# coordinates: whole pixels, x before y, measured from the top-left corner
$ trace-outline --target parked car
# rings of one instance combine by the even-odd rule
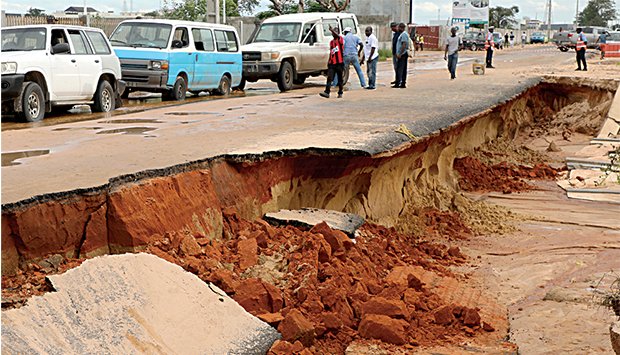
[[[577,36],[576,32],[568,31],[564,31],[555,33],[553,37],[553,42],[556,44],[557,48],[566,53],[569,49],[575,49],[577,41]],[[587,45],[588,48],[596,48],[597,46],[596,41],[601,33],[602,33],[608,30],[602,27],[584,27],[583,30],[588,42]]]
[[[132,91],[160,92],[164,100],[185,100],[187,90],[196,94],[202,91],[209,91],[213,94],[228,95],[232,88],[241,84],[242,62],[238,35],[234,27],[216,24],[173,20],[144,19],[122,21],[110,36],[110,41],[117,55],[120,59],[123,79],[127,82],[127,95]]]
[[[468,32],[463,35],[463,44],[464,48],[474,51],[480,50],[484,50],[485,44],[485,35],[481,32]]]
[[[535,32],[531,34],[530,38],[530,42],[531,44],[542,43],[547,43],[547,38],[544,32]]]
[[[284,91],[290,90],[294,84],[302,84],[310,76],[324,75],[327,71],[327,64],[329,56],[329,42],[333,38],[328,26],[342,30],[347,27],[351,27],[353,33],[359,36],[361,32],[355,14],[339,13],[305,13],[278,16],[265,20],[257,29],[247,45],[242,46],[243,56],[243,69],[244,85],[246,81],[255,82],[261,79],[270,79],[278,84],[279,90]],[[346,84],[348,77],[348,69],[344,79]]]
[[[499,33],[494,33],[493,36],[494,40],[494,44],[495,48],[499,49],[503,49],[505,44],[504,45],[504,40],[503,36]]]
[[[607,42],[617,43],[620,42],[620,31],[609,31],[609,35],[607,39]]]
[[[1,65],[2,103],[3,112],[16,113],[31,123],[42,120],[46,112],[50,112],[54,106],[72,106],[78,104],[90,104],[93,111],[106,112],[114,110],[125,87],[121,77],[120,63],[113,51],[104,33],[99,29],[87,27],[56,25],[31,25],[6,28],[1,30],[1,41],[2,61]]]

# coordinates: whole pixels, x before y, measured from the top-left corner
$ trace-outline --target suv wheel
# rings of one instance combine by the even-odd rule
[[[109,112],[115,110],[115,94],[113,89],[109,82],[105,80],[101,80],[97,88],[94,99],[93,111],[98,112]]]
[[[218,95],[221,95],[226,96],[230,95],[231,89],[231,81],[229,77],[225,75],[224,74],[220,80],[218,88],[216,91]]]
[[[471,48],[472,51],[477,51],[477,46],[476,44],[472,44],[470,48]]]
[[[182,76],[177,76],[172,90],[167,92],[162,95],[162,99],[167,100],[181,101],[185,100],[186,96],[187,86],[185,81]]]
[[[350,72],[350,68],[345,68],[343,72],[343,86],[344,86],[348,83]]]
[[[278,79],[277,81],[279,90],[283,92],[286,91],[291,90],[293,85],[294,71],[292,65],[288,62],[284,62],[282,65],[278,74]]]
[[[38,122],[44,118],[45,108],[45,100],[43,92],[41,88],[37,83],[33,82],[24,82],[24,88],[22,96],[22,110],[21,115],[26,121],[31,122]]]

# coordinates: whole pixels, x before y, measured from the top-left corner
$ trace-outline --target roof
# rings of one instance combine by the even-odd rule
[[[64,10],[65,13],[70,12],[74,12],[83,13],[84,11],[84,7],[82,6],[71,6]],[[91,7],[87,7],[87,12],[99,12],[99,11]]]
[[[323,13],[318,12],[314,13],[288,14],[274,17],[266,19],[264,23],[271,23],[294,22],[304,22],[308,21],[319,20],[323,18],[346,18],[355,17],[355,15],[351,13]]]
[[[197,22],[177,20],[159,19],[131,19],[122,21],[119,25],[125,23],[149,23],[175,25],[184,25],[189,27],[198,25],[203,26],[207,26],[211,28],[215,28],[231,30],[235,30],[236,29],[232,26],[220,24],[201,22],[195,21]]]
[[[17,29],[32,28],[47,28],[45,29],[54,28],[78,29],[83,29],[83,30],[103,32],[101,29],[93,27],[79,26],[75,25],[55,24],[33,24],[31,25],[12,26],[8,27],[2,27],[2,31]]]

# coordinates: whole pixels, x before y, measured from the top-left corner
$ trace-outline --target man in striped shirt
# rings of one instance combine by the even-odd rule
[[[338,98],[342,98],[343,92],[343,84],[344,62],[343,54],[344,48],[344,40],[340,33],[338,28],[332,28],[330,25],[329,29],[334,37],[330,42],[330,54],[328,64],[328,76],[325,91],[319,94],[321,97],[328,98],[330,97],[330,90],[335,74],[338,78],[338,83],[339,89],[338,94]]]

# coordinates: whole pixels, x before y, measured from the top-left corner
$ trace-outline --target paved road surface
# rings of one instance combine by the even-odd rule
[[[111,178],[150,169],[167,167],[186,162],[227,154],[260,153],[285,149],[321,148],[354,150],[358,154],[375,154],[395,148],[408,140],[407,136],[394,131],[403,123],[417,136],[424,136],[470,115],[502,102],[538,82],[537,76],[513,75],[513,71],[536,65],[563,66],[573,58],[572,54],[539,47],[522,51],[501,51],[495,60],[498,69],[489,71],[486,76],[473,76],[468,64],[460,67],[457,81],[450,81],[446,69],[435,69],[443,61],[441,53],[435,53],[436,59],[417,64],[410,70],[408,89],[392,89],[388,87],[392,78],[391,63],[381,63],[379,70],[379,85],[376,91],[360,90],[354,73],[351,78],[352,84],[344,99],[325,99],[318,97],[324,78],[313,79],[301,89],[282,94],[272,94],[274,84],[261,82],[250,86],[250,91],[271,93],[232,99],[202,101],[127,114],[78,122],[2,131],[2,204],[13,203],[35,196],[103,185]],[[470,52],[461,57],[481,59],[484,54]]]

